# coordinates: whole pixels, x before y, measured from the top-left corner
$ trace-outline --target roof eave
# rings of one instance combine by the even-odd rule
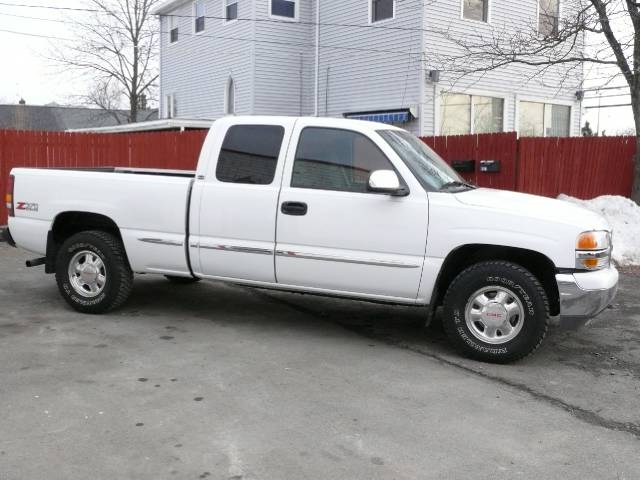
[[[161,15],[166,14],[170,12],[179,6],[187,2],[189,0],[168,0],[157,7],[150,12],[154,15]]]

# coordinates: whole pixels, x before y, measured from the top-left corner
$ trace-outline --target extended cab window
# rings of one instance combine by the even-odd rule
[[[369,176],[374,170],[394,170],[393,166],[379,148],[368,137],[356,132],[347,130],[324,128],[310,127],[304,129],[301,134],[294,163],[291,187],[302,188],[332,190],[363,193],[367,192]]]
[[[284,128],[280,126],[264,125],[239,125],[229,128],[223,143],[218,161],[216,172],[216,177],[220,182],[265,185],[272,184],[284,135]]]

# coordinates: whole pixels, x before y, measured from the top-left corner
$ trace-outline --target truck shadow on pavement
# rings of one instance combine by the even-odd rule
[[[449,344],[441,328],[436,325],[423,328],[425,309],[416,307],[394,306],[251,288],[208,282],[187,286],[175,286],[156,279],[146,279],[137,283],[130,301],[119,314],[127,316],[143,311],[152,318],[156,312],[189,322],[195,319],[227,326],[291,330],[308,337],[311,342],[325,331],[323,324],[341,327],[346,337],[356,334],[372,347],[401,348],[522,392],[566,411],[590,424],[629,433],[640,439],[640,399],[637,394],[640,386],[640,278],[623,275],[617,301],[591,324],[578,331],[564,331],[551,328],[543,346],[532,355],[512,365],[494,365],[477,362],[461,357]]]

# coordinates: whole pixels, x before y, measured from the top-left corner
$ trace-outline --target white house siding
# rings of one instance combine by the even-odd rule
[[[225,90],[229,77],[233,78],[235,84],[236,114],[254,114],[251,94],[253,90],[253,54],[254,22],[245,22],[239,21],[227,23],[223,22],[223,0],[206,0],[206,16],[220,17],[218,19],[206,18],[204,32],[194,34],[193,2],[188,0],[170,13],[185,16],[178,18],[179,26],[179,41],[169,44],[169,22],[166,16],[161,17],[162,38],[161,43],[161,102],[163,116],[167,113],[166,95],[175,95],[177,106],[177,116],[182,118],[213,119],[223,116],[225,112]],[[252,0],[239,0],[239,17],[251,17],[253,5]]]
[[[443,73],[439,82],[435,85],[426,78],[426,70],[440,68],[441,56],[455,52],[455,47],[440,32],[448,30],[451,35],[462,36],[484,33],[489,36],[492,28],[523,29],[537,23],[537,0],[490,0],[490,25],[461,18],[462,0],[396,0],[395,19],[369,24],[369,0],[321,0],[321,23],[319,93],[319,115],[339,117],[348,112],[372,111],[413,108],[419,118],[403,126],[416,134],[431,135],[439,133],[441,92],[453,92],[504,97],[505,101],[504,131],[517,130],[517,101],[527,100],[572,105],[571,133],[575,135],[580,131],[581,106],[574,96],[581,82],[581,70],[566,78],[565,66],[549,69],[543,75],[536,75],[538,68],[513,65],[475,77],[457,78]],[[166,113],[166,95],[175,94],[179,117],[216,119],[224,114],[225,89],[229,78],[233,77],[236,87],[236,112],[240,114],[313,115],[315,98],[315,0],[298,0],[298,21],[272,21],[269,0],[239,0],[239,17],[256,21],[237,21],[226,24],[220,19],[207,18],[204,34],[193,34],[193,1],[182,2],[172,13],[187,16],[179,19],[180,38],[176,44],[168,44],[168,18],[162,17],[161,66],[162,112]],[[223,0],[206,0],[206,15],[222,17]]]
[[[426,113],[423,117],[422,130],[428,134],[438,134],[440,125],[439,94],[444,92],[467,93],[505,97],[505,131],[517,130],[517,104],[519,100],[530,100],[568,105],[572,107],[571,135],[578,135],[580,131],[581,105],[576,99],[575,93],[581,88],[582,70],[564,66],[553,67],[540,74],[540,67],[532,67],[521,65],[512,65],[497,70],[462,78],[442,73],[440,81],[436,86],[437,92],[434,111],[434,84],[426,81],[424,107]],[[462,0],[435,0],[431,2],[425,2],[425,13],[424,18],[426,69],[441,69],[442,56],[450,55],[456,52],[456,47],[440,32],[447,30],[448,35],[460,38],[481,34],[491,39],[492,29],[523,30],[536,27],[537,19],[537,0],[490,0],[489,11],[489,24],[461,18]]]
[[[277,115],[308,115],[313,113],[312,97],[313,93],[315,46],[314,26],[308,23],[314,21],[315,4],[310,0],[298,0],[298,21],[290,21],[278,17],[270,18],[270,0],[254,0],[255,19],[268,20],[255,22],[255,77],[254,108],[256,114]]]
[[[369,25],[369,0],[354,0],[330,1],[324,0],[321,4],[321,40],[319,113],[326,116],[340,116],[348,112],[373,111],[418,107],[421,102],[421,80],[422,10],[423,0],[396,0],[394,19],[386,20]],[[416,133],[420,133],[420,119],[402,126]],[[339,26],[325,24],[339,24],[358,25],[365,27]],[[418,108],[418,117],[423,116]]]

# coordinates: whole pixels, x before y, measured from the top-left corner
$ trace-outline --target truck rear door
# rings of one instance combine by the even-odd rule
[[[192,215],[190,246],[192,257],[192,269],[201,276],[275,283],[274,263],[276,214],[288,139],[295,124],[295,120],[259,118],[242,121],[231,118],[219,119],[214,125],[214,144],[207,146],[211,156],[206,174],[200,175],[195,184],[192,209],[197,209],[197,215]]]

